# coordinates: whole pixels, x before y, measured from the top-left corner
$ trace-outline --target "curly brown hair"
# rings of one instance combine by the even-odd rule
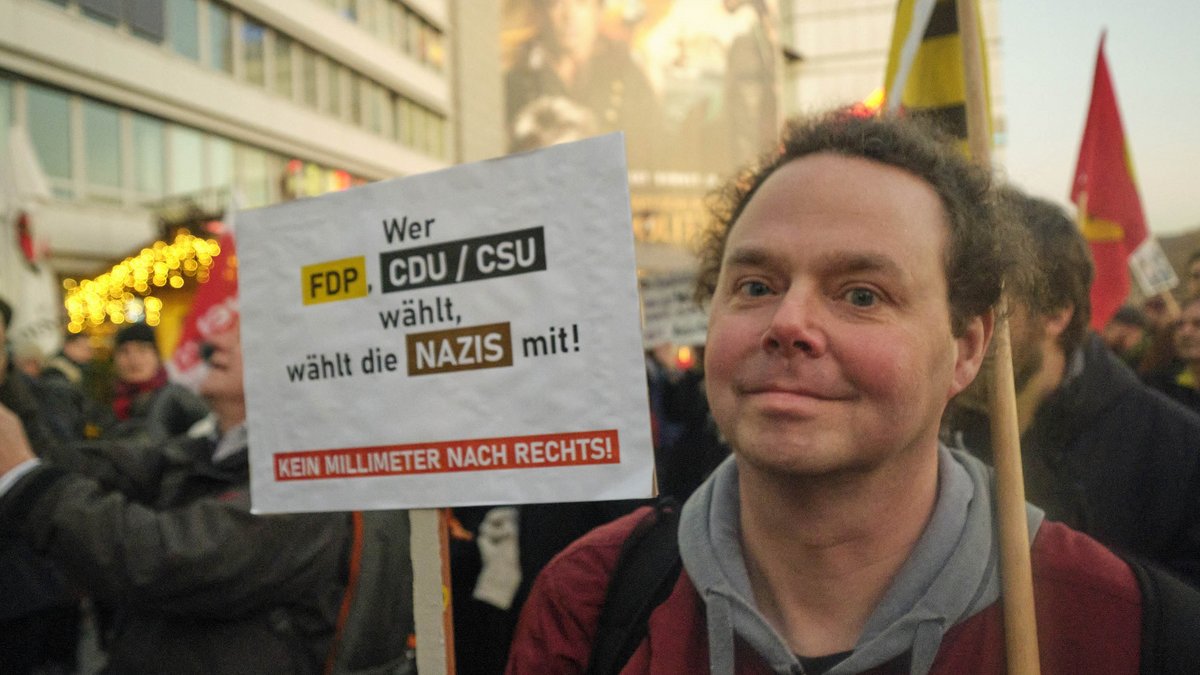
[[[703,305],[714,295],[728,236],[746,206],[766,179],[782,166],[805,156],[823,153],[862,158],[902,169],[928,183],[940,196],[950,234],[944,257],[952,331],[960,336],[972,317],[983,315],[997,306],[1006,276],[1027,268],[1028,247],[1010,219],[1000,217],[990,175],[986,169],[966,159],[949,139],[928,124],[915,119],[891,117],[856,117],[839,110],[808,118],[796,118],[786,123],[777,149],[761,157],[758,163],[741,171],[710,197],[709,206],[714,221],[702,236],[695,298]]]

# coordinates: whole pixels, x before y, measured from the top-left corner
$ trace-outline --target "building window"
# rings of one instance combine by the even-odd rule
[[[266,205],[270,203],[270,178],[268,174],[266,153],[258,149],[238,144],[235,151],[236,173],[236,181],[240,194],[244,202],[242,206],[246,208],[252,208]]]
[[[169,187],[169,194],[175,195],[197,193],[204,187],[203,154],[203,135],[198,130],[179,126],[171,126],[169,136],[169,158],[171,183]]]
[[[121,13],[120,0],[79,0],[79,4],[82,10],[84,15],[90,19],[100,22],[111,27],[115,27],[119,25],[121,17]]]
[[[403,145],[411,147],[413,143],[412,134],[413,127],[412,120],[413,107],[411,101],[404,97],[400,97],[397,107],[396,124],[397,129],[396,138]]]
[[[265,40],[266,28],[246,18],[243,22],[242,35],[244,58],[244,66],[245,80],[249,83],[261,86],[266,85],[264,60],[265,54]]]
[[[353,72],[349,72],[347,77],[349,84],[348,90],[349,97],[348,101],[349,105],[350,118],[350,122],[356,126],[360,127],[364,126],[364,118],[363,91],[365,88],[365,80]]]
[[[56,193],[65,196],[71,196],[71,131],[69,98],[67,93],[31,84],[26,87],[27,101],[27,121],[31,140],[44,172],[51,181]]]
[[[292,58],[292,39],[283,34],[273,33],[273,39],[273,70],[274,92],[285,98],[291,99],[294,92]]]
[[[313,50],[300,44],[299,51],[301,94],[300,98],[302,103],[314,109],[318,107],[318,90],[317,55]]]
[[[344,83],[345,77],[344,68],[335,62],[329,61],[328,66],[328,108],[326,112],[339,119],[345,119],[346,115],[344,105]]]
[[[198,4],[196,0],[167,0],[166,10],[167,12],[168,40],[173,51],[193,60],[199,60]]]
[[[208,187],[218,190],[232,188],[234,177],[234,143],[226,138],[209,136],[209,152],[210,158]]]
[[[160,199],[164,194],[164,123],[157,119],[134,113],[132,118],[134,188],[145,199]]]
[[[231,74],[233,73],[233,47],[230,11],[225,6],[214,3],[209,3],[208,21],[209,51],[209,67]]]
[[[120,194],[122,170],[120,121],[118,109],[112,106],[85,99],[83,103],[84,160],[87,191],[89,196],[111,199],[119,199]]]
[[[6,152],[7,147],[9,132],[13,122],[13,103],[12,84],[9,80],[0,78],[0,153]]]
[[[158,44],[162,42],[164,37],[164,10],[162,0],[126,0],[124,4],[124,18],[131,32],[138,37]]]

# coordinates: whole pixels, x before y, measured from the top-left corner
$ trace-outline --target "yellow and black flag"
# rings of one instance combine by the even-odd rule
[[[899,0],[884,85],[884,111],[893,114],[900,112],[914,116],[930,118],[941,128],[961,140],[965,153],[968,135],[966,101],[966,85],[963,63],[963,48],[959,29],[955,0]],[[984,67],[984,92],[990,109],[990,94]],[[989,108],[986,118],[989,127],[987,138],[991,137],[991,117]],[[981,25],[975,25],[980,37],[978,44],[983,44]],[[958,0],[977,4],[979,0]]]

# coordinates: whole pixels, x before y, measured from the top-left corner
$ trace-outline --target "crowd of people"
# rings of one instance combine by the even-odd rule
[[[917,121],[829,114],[789,122],[777,148],[723,189],[700,258],[696,296],[709,310],[708,337],[699,366],[684,370],[646,353],[659,500],[456,508],[451,548],[457,673],[999,673],[1006,660],[987,385],[996,373],[991,340],[999,320],[1010,327],[1040,659],[1043,672],[1189,673],[1200,665],[1200,457],[1200,251],[1189,260],[1184,301],[1153,319],[1153,301],[1121,310],[1101,335],[1090,331],[1093,266],[1084,237],[1060,207],[1003,185]],[[408,524],[404,512],[251,514],[240,328],[211,335],[204,351],[209,371],[196,394],[168,381],[153,328],[135,323],[114,333],[109,386],[86,338],[66,336],[62,351],[33,368],[0,349],[0,673],[73,673],[102,665],[111,673],[415,673]],[[0,302],[0,345],[19,307]],[[90,629],[100,664],[77,657]]]

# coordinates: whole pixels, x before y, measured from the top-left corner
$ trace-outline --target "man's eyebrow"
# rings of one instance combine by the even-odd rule
[[[866,252],[837,252],[823,257],[820,264],[828,271],[844,273],[869,272],[878,272],[894,276],[904,276],[904,272],[894,259],[886,255]]]
[[[831,253],[821,257],[817,262],[822,271],[838,273],[877,272],[894,276],[904,276],[904,272],[894,259],[884,254],[865,252],[844,251]],[[726,260],[726,266],[760,267],[769,265],[779,257],[770,250],[758,246],[733,249]]]
[[[725,266],[747,266],[751,267],[766,265],[772,258],[770,252],[762,248],[756,247],[744,247],[735,249],[731,251],[725,262]]]

